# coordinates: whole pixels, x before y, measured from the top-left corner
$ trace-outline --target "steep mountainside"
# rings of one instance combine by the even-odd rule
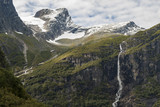
[[[59,46],[59,47],[51,45],[44,40],[40,40],[33,35],[32,36],[32,31],[22,22],[17,13],[13,5],[12,0],[0,0],[0,45],[7,58],[7,60],[9,64],[13,69],[13,71],[19,71],[26,68],[26,67],[30,67],[34,65],[38,65],[40,63],[49,59],[58,54],[59,54],[69,48],[64,49],[64,47]]]
[[[61,35],[65,32],[70,31],[75,33],[79,33],[80,32],[84,33],[86,30],[79,26],[74,24],[72,21],[71,16],[69,14],[67,9],[65,8],[61,8],[59,9],[53,10],[47,9],[43,9],[37,12],[34,17],[29,17],[23,18],[24,22],[32,29],[37,37],[40,37],[46,40],[53,39]]]
[[[139,32],[133,36],[111,35],[106,34],[106,35],[97,34],[93,36],[86,38],[82,44],[63,54],[56,58],[44,63],[43,65],[35,67],[33,70],[33,73],[21,77],[21,80],[25,83],[25,87],[28,93],[39,100],[44,102],[50,105],[59,106],[76,106],[78,105],[83,106],[87,106],[98,107],[105,106],[111,107],[118,89],[117,72],[117,63],[119,50],[119,44],[123,45],[122,46],[123,52],[120,57],[120,76],[122,80],[123,89],[122,90],[122,95],[118,104],[118,107],[156,107],[160,106],[160,90],[159,69],[160,35],[160,25],[157,25],[152,28],[144,31]]]
[[[15,78],[11,72],[7,70],[9,70],[9,68],[7,62],[6,63],[5,57],[2,51],[0,49],[0,106],[3,107],[26,107],[31,106],[44,107],[44,105],[36,102],[35,100],[31,99],[31,98],[25,91],[20,81],[18,80],[20,79]]]
[[[40,63],[40,62],[48,59],[48,57],[43,59],[44,58],[34,58],[43,51],[50,51],[50,49],[48,49],[49,45],[48,45],[42,41],[38,41],[37,39],[32,36],[32,32],[22,21],[19,17],[13,5],[12,0],[0,0],[0,45],[2,48],[2,50],[5,54],[9,63],[9,65],[13,67],[15,69],[12,71],[18,71],[22,69],[23,69],[24,66],[30,66],[35,62],[36,64]],[[30,56],[32,55],[32,62],[29,60],[31,60]],[[31,51],[32,49],[32,53],[30,53]],[[33,50],[36,49],[38,50]],[[38,48],[39,47],[41,48]],[[40,61],[37,61],[38,60]]]
[[[61,49],[61,47],[57,48],[56,46],[53,46],[48,43],[44,41],[39,41],[33,37],[31,36],[27,36],[22,34],[14,33],[14,35],[12,35],[0,34],[0,46],[1,46],[4,53],[6,54],[9,65],[13,67],[14,69],[14,71],[18,71],[24,68],[24,66],[29,66],[38,65],[39,63],[47,60],[53,56],[57,54],[57,52],[60,53]],[[53,52],[50,51],[53,50],[59,50],[60,51]]]
[[[92,36],[92,38],[88,37],[85,44],[78,46],[67,52],[61,55],[56,58],[46,62],[42,65],[33,68],[33,73],[20,77],[24,83],[28,93],[34,97],[50,105],[55,106],[90,106],[94,107],[101,106],[106,106],[110,107],[115,97],[116,88],[118,85],[115,79],[117,70],[117,64],[116,66],[118,51],[119,53],[119,44],[127,38],[127,36],[119,35],[110,35],[106,34],[101,37],[98,35]]]
[[[11,33],[16,31],[18,32],[22,32],[27,35],[31,35],[32,33],[32,32],[22,21],[19,17],[16,11],[14,6],[13,5],[12,0],[0,0],[0,33]]]
[[[122,107],[134,106],[133,107],[141,106],[139,107],[156,107],[160,106],[160,72],[159,74],[160,68],[160,61],[159,57],[160,53],[160,25],[157,25],[145,31],[141,32],[140,32],[130,38],[124,42],[122,46],[124,47],[126,52],[122,55],[121,60],[121,75],[124,87],[123,96],[123,97],[120,104]]]

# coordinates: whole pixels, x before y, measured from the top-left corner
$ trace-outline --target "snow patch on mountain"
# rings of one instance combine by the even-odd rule
[[[74,33],[67,31],[68,32],[63,32],[65,33],[60,36],[54,39],[57,40],[55,41],[62,39],[75,39],[82,38],[85,34],[85,32],[80,32]]]
[[[136,25],[133,21],[128,21],[130,22],[124,22],[112,24],[109,24],[99,25],[88,28],[89,29],[86,33],[86,36],[89,36],[95,33],[100,32],[116,33],[118,33],[126,35],[132,35],[143,29],[143,28],[140,27]]]
[[[14,31],[18,34],[23,35],[23,33],[22,32]]]
[[[67,31],[66,33],[65,31],[63,35],[62,33],[62,35],[58,37],[53,40],[49,39],[51,40],[47,40],[47,42],[53,44],[60,45],[62,44],[58,43],[58,40],[65,39],[69,39],[73,40],[74,39],[78,39],[84,37],[85,33],[86,32],[80,32],[74,33]]]
[[[47,31],[44,27],[45,21],[39,18],[37,18],[33,16],[28,16],[30,17],[22,17],[22,19],[26,25],[34,25],[38,26],[41,30],[43,32],[47,32]]]

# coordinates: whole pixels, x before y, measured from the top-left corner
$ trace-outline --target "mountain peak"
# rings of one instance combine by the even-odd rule
[[[59,8],[55,10],[58,11],[60,13],[67,13],[69,16],[68,9],[66,8]]]
[[[127,23],[135,24],[135,22],[134,21],[130,21]]]
[[[129,21],[126,25],[126,26],[135,27],[136,26],[137,28],[137,26],[134,21]]]
[[[42,17],[42,16],[51,14],[53,10],[47,9],[41,9],[43,10],[39,10],[38,13],[37,11],[34,17]]]
[[[45,36],[46,34],[45,38],[47,38],[48,35],[53,35],[52,39],[62,34],[63,34],[64,31],[68,29],[72,29],[74,25],[67,9],[65,8],[61,8],[53,10],[49,9],[43,9],[38,11],[34,16],[33,18],[33,16],[25,18],[23,18],[23,20],[31,29],[37,33],[38,31],[38,34],[42,32],[43,32],[43,36],[44,36],[44,32],[46,33]],[[47,33],[48,32],[50,33]]]
[[[51,39],[52,40],[59,37],[59,36],[67,38],[66,37],[66,35],[78,35],[77,37],[88,36],[89,36],[97,32],[112,33],[118,33],[128,35],[132,35],[141,30],[143,30],[132,21],[124,22],[113,24],[109,24],[101,25],[90,27],[82,27],[77,25],[73,23],[71,16],[69,14],[68,10],[65,8],[60,8],[58,9],[53,10],[49,9],[43,9],[37,12],[34,17],[30,18],[31,19],[27,18],[25,22],[25,23],[31,27],[31,29],[37,33],[37,35],[35,36],[41,37],[47,40]],[[81,33],[81,36],[78,36],[80,35]]]
[[[127,22],[126,21],[126,25],[125,23],[124,25],[119,27],[119,29],[115,29],[114,32],[117,33],[121,33],[125,35],[132,35],[138,32],[139,31],[145,30],[145,29],[135,24],[135,22],[131,21]]]
[[[53,16],[53,14],[56,16],[60,14],[64,14],[65,16],[69,16],[69,13],[67,9],[65,8],[61,8],[54,10],[48,9],[44,9],[40,10],[37,12],[36,13],[34,17],[41,18],[45,17],[47,15],[52,15]],[[51,17],[53,18],[55,17]]]
[[[129,22],[124,22],[112,24],[98,25],[99,26],[90,27],[88,31],[87,30],[86,35],[90,35],[95,33],[98,32],[107,32],[114,33],[118,33],[126,35],[132,35],[138,32],[139,31],[143,30],[145,29],[138,26],[132,21],[127,21]]]

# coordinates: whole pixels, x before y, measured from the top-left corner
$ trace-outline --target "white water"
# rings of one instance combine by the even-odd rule
[[[117,107],[117,103],[119,102],[122,92],[123,86],[122,87],[122,82],[120,76],[120,57],[123,51],[122,48],[121,43],[120,45],[120,53],[119,51],[117,66],[118,64],[117,74],[117,78],[119,85],[119,89],[117,93],[116,94],[115,102],[111,105],[114,107]]]

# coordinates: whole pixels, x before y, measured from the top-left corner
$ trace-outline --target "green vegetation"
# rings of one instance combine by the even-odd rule
[[[135,106],[142,107],[146,107],[147,105],[146,101],[147,102],[149,100],[157,99],[157,101],[155,103],[153,102],[154,103],[152,107],[159,107],[160,105],[159,100],[160,102],[160,85],[155,78],[151,77],[148,77],[147,81],[144,83],[142,83],[134,88],[131,92],[133,97],[134,96],[135,96],[133,100],[135,104]]]
[[[148,82],[142,85],[137,86],[134,92],[135,95],[139,98],[147,98],[145,99],[149,98],[148,99],[157,97],[158,98],[159,97],[160,99],[160,85],[155,79],[151,78],[147,81]]]
[[[69,75],[80,71],[88,67],[93,66],[99,65],[101,63],[102,59],[103,61],[108,60],[117,56],[119,51],[119,43],[129,37],[123,36],[111,36],[113,37],[102,38],[98,40],[90,42],[84,45],[80,46],[78,46],[54,59],[50,61],[49,61],[43,65],[42,66],[38,66],[35,70],[36,71],[35,74],[44,72],[48,71],[52,71],[54,67],[54,75],[56,71],[58,72],[60,73],[60,74],[64,72]],[[83,64],[79,64],[78,66],[74,67],[73,68],[73,64],[69,64],[67,58],[72,58],[76,60],[82,60]],[[70,68],[69,71],[65,71],[69,68]],[[85,55],[89,55],[88,57],[86,56],[85,58]],[[57,65],[58,66],[57,70],[56,69]],[[60,71],[59,68],[63,70]],[[62,69],[63,67],[65,69]],[[93,60],[92,58],[93,56]]]
[[[10,62],[9,62],[11,66],[15,67],[17,66],[21,67],[24,66],[25,62],[23,53],[22,51],[23,47],[21,43],[16,39],[12,36],[9,36],[4,34],[0,34],[0,43],[2,48]]]
[[[70,47],[60,46],[52,45],[43,40],[38,40],[35,38],[31,36],[22,35],[18,34],[16,34],[16,37],[19,38],[24,41],[28,48],[27,54],[28,62],[28,66],[34,66],[39,64],[40,63],[45,61],[58,54],[58,55],[63,53],[69,49],[70,49]],[[54,52],[51,52],[51,50],[54,50]]]
[[[160,24],[157,25],[147,30],[143,31],[141,31],[136,34],[130,38],[126,40],[127,44],[131,47],[127,47],[129,48],[126,53],[129,54],[131,54],[143,49],[144,48],[151,44],[153,42],[160,39],[160,29],[159,31],[160,27]]]
[[[8,68],[9,66],[7,62],[6,61],[4,53],[1,51],[1,47],[0,50],[0,67],[3,68],[9,69]]]
[[[57,41],[60,43],[64,43],[67,46],[58,46],[49,44],[45,41],[41,40],[37,40],[33,37],[17,34],[16,33],[14,37],[3,34],[0,35],[0,43],[2,45],[4,52],[8,52],[7,56],[10,60],[11,64],[17,69],[22,69],[25,63],[23,53],[23,47],[21,42],[17,39],[21,39],[28,47],[27,56],[28,62],[28,66],[33,66],[33,73],[20,77],[24,83],[27,91],[32,97],[36,98],[40,101],[52,106],[76,106],[85,107],[83,106],[92,107],[111,107],[114,100],[115,96],[116,89],[113,81],[109,80],[113,80],[116,74],[114,74],[116,69],[118,68],[114,66],[117,64],[117,58],[119,51],[119,45],[122,41],[126,41],[126,48],[127,46],[126,54],[129,55],[137,55],[137,56],[145,51],[147,54],[147,60],[157,62],[159,61],[160,57],[159,55],[152,54],[152,49],[146,47],[151,47],[152,43],[160,39],[160,24],[152,28],[145,31],[139,32],[131,37],[122,35],[112,35],[108,34],[100,33],[84,38],[73,40],[65,39]],[[24,90],[18,79],[11,76],[12,74],[2,68],[0,73],[0,77],[3,76],[0,80],[0,84],[4,84],[0,88],[0,95],[5,97],[0,98],[0,102],[6,102],[4,103],[0,103],[0,105],[8,106],[12,105],[15,106],[20,105],[24,106],[39,105],[36,101],[32,100],[28,94]],[[160,86],[155,77],[148,77],[145,82],[142,82],[132,90],[129,93],[134,97],[130,100],[138,107],[145,107],[147,103],[146,102],[147,99],[157,99],[153,107],[159,106],[160,102]],[[6,79],[10,77],[15,84],[7,83]],[[0,65],[3,67],[9,66],[3,61]],[[55,59],[47,60],[51,58],[55,56],[55,55],[59,55]],[[5,57],[1,55],[0,59]],[[38,64],[44,61],[44,64]],[[12,45],[10,41],[13,41]],[[153,75],[156,75],[155,71]],[[145,74],[142,70],[141,72]],[[143,55],[140,56],[143,58]]]
[[[29,36],[24,35],[16,34],[16,37],[22,40],[26,44],[28,48],[27,52],[28,66],[30,66],[35,65],[48,59],[52,56],[52,53],[50,52],[51,48],[51,46],[50,46],[46,43],[43,42],[45,41],[39,41],[34,38],[35,37]]]
[[[25,61],[23,52],[24,48],[24,44],[26,45],[28,50],[27,51],[27,58],[28,62],[27,66],[34,66],[51,58],[56,55],[58,55],[64,53],[65,51],[70,49],[71,47],[60,46],[52,45],[43,40],[38,40],[32,36],[28,36],[15,33],[15,34],[11,36],[12,35],[0,34],[0,44],[2,48],[2,49],[6,55],[10,65],[12,67],[13,71],[18,71],[22,70],[25,65],[26,67],[26,63]],[[54,50],[52,53],[51,50]]]
[[[128,54],[125,56],[129,56],[133,57],[127,62],[130,63],[133,68],[129,68],[129,70],[136,75],[135,71],[133,70],[137,69],[138,73],[136,77],[135,84],[134,83],[134,82],[130,84],[134,84],[135,86],[133,90],[131,89],[128,96],[129,96],[130,102],[131,103],[136,107],[144,107],[148,106],[159,107],[160,105],[159,101],[160,99],[160,86],[157,75],[158,75],[159,70],[156,68],[154,68],[154,67],[159,65],[160,55],[159,57],[159,52],[156,51],[159,50],[160,31],[160,24],[157,25],[147,30],[139,32],[126,40],[126,45],[127,49],[125,54]],[[137,67],[134,66],[134,60],[137,65],[138,63],[138,67]],[[144,79],[139,81],[140,77]],[[148,64],[152,64],[151,66]],[[146,66],[143,65],[147,64],[146,65]],[[150,104],[150,105],[147,104],[151,103]],[[138,82],[138,86],[137,84]]]
[[[25,87],[28,93],[30,93],[32,97],[41,96],[38,99],[50,105],[63,106],[70,105],[75,106],[102,107],[109,107],[113,106],[111,105],[114,99],[114,96],[109,92],[110,86],[108,82],[109,81],[101,82],[98,86],[94,86],[93,82],[94,81],[89,79],[87,80],[81,80],[74,78],[77,74],[78,75],[82,78],[80,75],[85,71],[89,73],[88,69],[94,69],[92,70],[97,69],[101,71],[99,72],[105,72],[102,67],[104,62],[108,62],[114,60],[112,59],[117,59],[117,57],[119,50],[119,45],[120,43],[128,38],[127,36],[119,35],[114,35],[110,36],[106,35],[106,36],[90,38],[90,37],[86,39],[79,45],[74,47],[63,54],[59,55],[57,58],[50,60],[46,62],[42,65],[40,65],[34,68],[34,72],[28,75],[21,77],[21,79],[25,79]]]
[[[155,101],[155,105],[154,103],[153,107],[159,107],[160,105],[160,97],[156,103]]]
[[[11,107],[9,106],[16,107],[26,107],[30,106],[39,107],[44,107],[44,105],[37,102],[32,99],[31,98],[25,91],[22,85],[19,80],[20,79],[15,78],[11,72],[7,71],[4,69],[0,68],[0,106],[3,107]]]
[[[0,49],[0,106],[3,107],[44,107],[46,106],[32,99],[31,98],[25,91],[22,84],[21,83],[19,79],[15,78],[13,74],[12,73],[8,71],[8,65],[5,59],[5,57],[2,51]]]

